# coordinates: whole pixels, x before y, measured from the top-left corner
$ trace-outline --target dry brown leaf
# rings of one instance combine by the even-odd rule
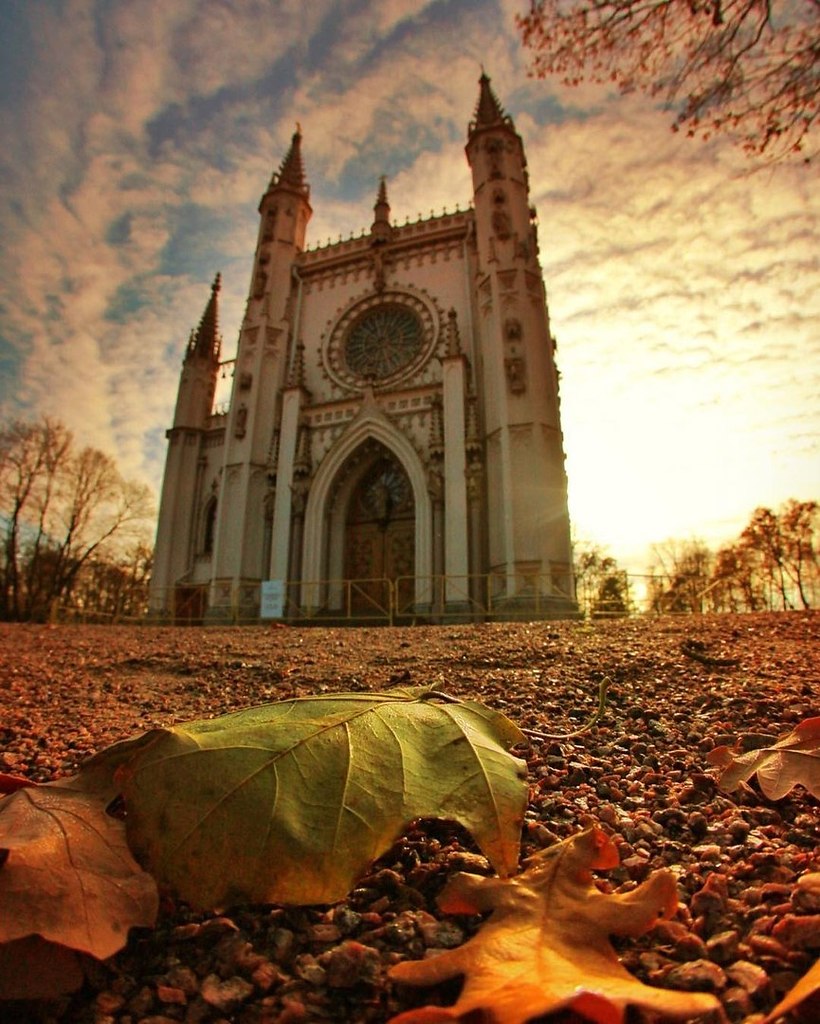
[[[84,977],[80,955],[64,946],[49,942],[35,935],[0,944],[0,1000],[28,1000],[51,999],[74,991],[82,984]]]
[[[789,1013],[812,998],[816,999],[820,994],[820,959],[815,964],[792,988],[764,1019],[760,1024],[770,1024]]]
[[[659,917],[673,914],[677,906],[675,876],[668,870],[655,871],[637,890],[624,894],[604,894],[593,884],[591,870],[616,866],[619,857],[613,842],[599,829],[591,828],[534,856],[523,874],[508,880],[460,873],[452,878],[438,899],[444,913],[493,912],[475,937],[460,947],[424,961],[403,961],[390,969],[391,977],[398,982],[415,985],[432,985],[461,974],[466,977],[460,999],[451,1007],[424,1007],[403,1012],[391,1020],[390,1024],[422,1024],[465,1019],[469,1013],[483,1013],[488,1024],[521,1024],[548,1013],[568,1008],[599,1024],[620,1024],[627,1006],[641,1006],[668,1019],[686,1019],[709,1013],[722,1014],[718,1000],[713,995],[666,990],[647,986],[630,974],[619,962],[609,940],[610,935],[638,936],[651,928]]]
[[[716,747],[706,756],[708,761],[723,768],[718,781],[721,788],[729,793],[756,773],[761,790],[768,799],[777,800],[789,793],[794,786],[800,784],[815,797],[820,799],[820,716],[802,721],[791,733],[769,746],[741,753],[725,745]]]
[[[115,794],[109,773],[89,769],[70,779],[22,789],[0,800],[0,856],[0,864],[0,944],[35,936],[103,960],[124,946],[131,926],[153,926],[159,902],[155,880],[139,868],[127,846],[123,822],[106,814],[106,805]]]

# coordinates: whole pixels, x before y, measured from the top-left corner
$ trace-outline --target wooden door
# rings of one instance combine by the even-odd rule
[[[415,523],[412,489],[406,474],[395,458],[387,454],[376,459],[365,473],[350,500],[345,533],[345,576],[351,583],[351,611],[360,614],[376,614],[389,611],[389,584],[399,577],[412,576],[414,571]],[[400,582],[400,604],[406,603],[408,586],[412,593],[412,580]]]

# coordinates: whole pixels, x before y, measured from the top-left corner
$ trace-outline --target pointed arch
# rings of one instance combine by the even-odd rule
[[[381,443],[398,461],[406,473],[412,488],[415,507],[415,546],[416,600],[422,603],[430,585],[426,579],[432,572],[432,511],[425,470],[417,452],[408,439],[400,433],[381,411],[372,406],[361,413],[321,462],[313,481],[308,497],[305,515],[302,580],[308,582],[340,576],[342,562],[337,538],[344,525],[343,510],[332,508],[334,487],[350,458],[362,445],[371,440]]]

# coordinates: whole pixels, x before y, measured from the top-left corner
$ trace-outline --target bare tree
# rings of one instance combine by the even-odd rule
[[[631,611],[632,603],[627,573],[619,567],[617,561],[596,544],[583,544],[573,554],[577,593],[584,612],[594,618],[627,616]]]
[[[648,597],[651,610],[660,613],[699,613],[706,610],[708,590],[714,556],[709,548],[700,540],[694,539],[685,541],[670,540],[652,547],[654,563],[650,570]]]
[[[811,607],[810,597],[818,585],[818,557],[816,543],[818,528],[818,504],[814,501],[800,501],[791,498],[777,512],[763,506],[755,510],[748,525],[741,534],[741,543],[756,561],[758,574],[767,597],[768,607],[786,609],[795,607],[797,602],[805,609]]]
[[[717,551],[708,593],[713,610],[720,612],[733,612],[756,611],[764,609],[766,605],[754,555],[746,545],[740,542],[723,546]]]
[[[70,435],[61,424],[47,418],[33,424],[16,420],[0,431],[0,516],[4,529],[2,564],[0,568],[0,616],[5,619],[26,618],[24,604],[31,587],[30,568],[31,560],[38,558],[46,533],[46,521],[50,513],[57,479],[67,459],[71,441]],[[23,547],[29,552],[24,575],[22,563]]]
[[[672,128],[705,138],[717,133],[729,133],[750,154],[778,159],[796,151],[806,155],[807,138],[820,112],[820,0],[531,0],[529,15],[517,18],[524,45],[532,51],[532,72],[539,77],[558,73],[570,85],[587,79],[614,83],[625,93],[637,88],[661,97],[678,112]]]
[[[71,434],[59,423],[46,419],[32,425],[17,421],[0,431],[0,521],[4,530],[0,584],[0,616],[16,620],[45,617],[53,601],[69,598],[82,569],[92,558],[115,556],[117,543],[133,541],[143,533],[153,513],[151,495],[145,486],[124,480],[110,457],[90,447],[75,453]]]

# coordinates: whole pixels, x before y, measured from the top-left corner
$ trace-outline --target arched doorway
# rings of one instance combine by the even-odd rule
[[[412,486],[406,472],[393,454],[382,445],[377,444],[350,496],[345,523],[344,540],[344,573],[347,580],[355,581],[351,587],[351,611],[358,613],[372,613],[386,607],[388,586],[384,581],[398,581],[398,607],[400,611],[409,607],[413,597],[413,577],[415,569],[415,511]]]

